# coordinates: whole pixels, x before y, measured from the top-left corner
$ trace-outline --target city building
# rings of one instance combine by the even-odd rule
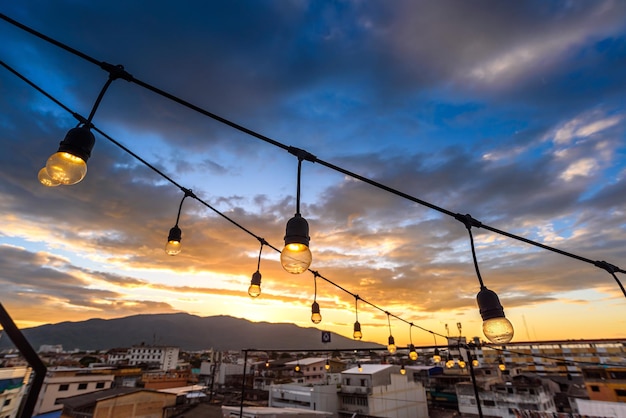
[[[595,401],[622,402],[626,402],[626,367],[601,367],[586,367],[582,369],[584,383],[590,400]]]
[[[255,407],[245,406],[242,411],[239,407],[229,406],[222,406],[223,418],[330,418],[332,415],[326,412],[320,411],[314,411],[292,408]]]
[[[336,373],[344,369],[345,367],[344,363],[337,360],[333,360],[326,358],[312,357],[314,358],[307,358],[286,362],[285,365],[294,371],[293,376],[298,383],[309,384],[327,383],[328,373]],[[326,365],[330,368],[327,372]]]
[[[31,375],[31,369],[26,367],[13,367],[9,368],[0,368],[0,417],[5,418],[13,418],[17,417],[22,399],[24,397],[27,385]]]
[[[400,366],[385,364],[380,365],[372,364],[364,364],[358,367],[351,368],[342,372],[342,384],[340,394],[339,418],[350,418],[355,414],[369,416],[377,416],[393,418],[425,418],[429,417],[425,390],[422,384],[400,373]]]
[[[179,347],[159,346],[147,346],[142,344],[138,346],[134,346],[129,349],[129,353],[128,364],[132,366],[145,365],[151,368],[155,368],[164,371],[174,370],[177,368],[179,352]]]
[[[177,395],[163,392],[138,388],[114,388],[65,398],[59,401],[63,407],[61,418],[111,418],[116,417],[133,418],[160,417],[171,416],[165,411],[175,407]]]
[[[80,395],[111,388],[115,376],[105,370],[93,370],[86,368],[73,368],[71,369],[61,368],[55,369],[48,369],[34,409],[34,415],[45,413],[62,409],[63,405],[59,403],[60,399],[73,396]]]
[[[338,397],[337,395],[338,389],[336,384],[322,385],[281,384],[279,385],[271,385],[269,392],[268,406],[280,408],[293,408],[327,412],[334,418],[338,418]]]
[[[559,391],[559,385],[551,380],[534,375],[526,374],[514,376],[511,380],[489,385],[489,391],[478,387],[481,409],[484,416],[495,416],[505,418],[514,418],[526,413],[545,413],[552,414],[557,412],[554,397]],[[475,390],[472,384],[463,382],[456,385],[458,404],[458,410],[462,416],[478,416],[478,408],[475,395]]]

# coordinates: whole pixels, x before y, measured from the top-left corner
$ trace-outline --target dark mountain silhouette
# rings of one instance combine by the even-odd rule
[[[321,331],[315,328],[302,328],[293,324],[281,323],[254,322],[228,316],[201,317],[184,313],[172,314],[146,314],[114,319],[93,319],[77,322],[64,322],[23,329],[22,332],[31,345],[37,351],[41,345],[62,345],[65,350],[104,350],[141,344],[177,346],[184,350],[192,351],[212,348],[217,350],[264,349],[287,350],[308,349],[323,349],[380,348],[379,344],[357,341],[332,333],[331,343],[322,344]],[[0,339],[0,349],[14,347],[9,338],[4,333]]]

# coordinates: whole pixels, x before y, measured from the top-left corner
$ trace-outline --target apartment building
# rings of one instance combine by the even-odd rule
[[[19,408],[22,399],[25,395],[27,385],[31,375],[31,369],[27,367],[12,367],[10,368],[0,368],[0,417],[5,418],[14,418],[18,416]]]
[[[557,412],[554,397],[560,390],[559,385],[551,380],[534,375],[524,374],[513,377],[510,381],[501,382],[489,385],[488,391],[479,390],[479,397],[482,413],[486,416],[496,416],[504,418],[516,418],[521,413],[529,412],[546,414],[550,415]],[[464,382],[456,385],[459,412],[463,415],[471,416],[478,415],[478,409],[473,384]]]
[[[111,388],[113,382],[115,377],[110,371],[104,370],[97,370],[81,368],[57,368],[53,369],[48,369],[44,382],[34,409],[34,415],[45,413],[62,409],[64,407],[59,402],[60,399],[102,390]]]
[[[583,377],[586,389],[590,400],[595,401],[621,402],[626,403],[626,367],[609,367],[586,367],[582,369]]]
[[[284,408],[294,408],[315,411],[325,411],[332,415],[333,418],[338,418],[338,394],[337,384],[321,385],[280,384],[280,385],[270,385],[268,404],[269,407]]]
[[[349,418],[355,415],[376,416],[394,418],[425,418],[429,417],[425,390],[421,382],[415,382],[413,378],[401,373],[401,366],[386,364],[364,364],[359,367],[351,368],[342,372],[342,384],[340,394],[340,402],[338,414],[339,418]]]
[[[111,350],[107,353],[107,364],[114,365],[126,364],[132,366],[146,366],[150,368],[166,371],[173,370],[177,368],[180,347],[162,346],[150,346],[142,344],[126,349],[122,348],[118,348]]]

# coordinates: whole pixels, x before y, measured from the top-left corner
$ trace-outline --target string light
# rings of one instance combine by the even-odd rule
[[[359,340],[362,339],[361,325],[358,319],[358,304],[359,296],[355,294],[355,310],[356,320],[353,327],[353,339]]]
[[[156,93],[174,100],[180,104],[226,124],[272,144],[287,149],[284,145],[270,139],[210,113],[172,95],[164,92],[154,87],[135,79],[124,71],[120,71],[122,77],[128,81],[134,82]],[[320,160],[313,156],[309,160],[314,161],[375,186],[383,189],[412,201],[429,207],[451,216],[458,216],[446,210],[385,186],[363,177],[331,165]],[[511,238],[517,239],[536,246],[587,262],[595,263],[590,260],[543,245],[496,229],[482,224],[485,229],[505,235]],[[99,61],[78,52],[56,41],[56,45],[61,47],[90,61],[97,64],[104,69],[110,71],[113,66],[109,64]],[[15,22],[2,15],[0,17],[9,22],[15,24]],[[624,270],[614,267],[614,271],[624,273]],[[28,30],[39,37],[43,36],[34,31]],[[618,283],[623,288],[616,277],[613,275]],[[307,238],[308,236],[308,223],[307,225]],[[50,42],[50,39],[44,39]]]
[[[330,364],[330,363],[328,359],[327,358],[324,366],[324,367],[326,371],[330,370],[331,365]]]
[[[415,361],[416,361],[418,357],[418,353],[416,352],[415,347],[412,341],[412,334],[411,332],[413,325],[414,327],[413,323],[410,323],[410,327],[409,332],[410,337],[409,356],[410,360]]]
[[[178,225],[180,218],[183,203],[186,197],[194,196],[192,191],[188,189],[183,189],[184,195],[180,202],[177,214],[176,221],[175,225],[170,229],[168,236],[167,242],[165,246],[165,252],[169,255],[174,256],[180,253],[182,249],[181,240],[182,242],[182,232]]]
[[[483,282],[478,265],[471,227],[474,226],[479,227],[483,225],[474,219],[469,214],[465,215],[457,214],[456,219],[464,223],[469,233],[471,248],[475,269],[480,286],[480,290],[477,296],[477,302],[481,316],[483,320],[483,333],[491,343],[504,344],[509,342],[513,339],[514,331],[513,326],[505,316],[503,308],[496,293],[488,289]]]
[[[285,237],[284,236],[285,245],[280,258],[281,264],[286,271],[293,274],[300,274],[308,269],[312,261],[312,255],[309,246],[310,237],[309,236],[309,227],[307,221],[300,215],[300,190],[301,168],[303,157],[298,156],[297,194],[296,197],[296,214],[287,222]]]
[[[95,142],[95,138],[91,130],[91,122],[102,99],[106,91],[113,81],[121,76],[123,72],[123,67],[118,66],[110,68],[109,77],[100,92],[86,120],[80,120],[78,125],[68,131],[64,139],[60,143],[57,152],[51,155],[48,159],[44,167],[38,173],[38,178],[41,184],[48,187],[54,187],[60,185],[72,185],[78,183],[85,177],[87,170],[87,162],[91,155]]]
[[[317,285],[316,280],[318,275],[317,272],[313,272],[314,280],[314,300],[311,308],[312,312],[311,317],[311,321],[315,324],[319,324],[322,320],[322,319],[320,311],[320,307],[316,300],[317,289]]]
[[[389,353],[393,354],[397,351],[397,347],[396,347],[394,338],[392,335],[390,321],[390,316],[389,312],[386,312],[388,320],[388,322],[389,330],[390,334],[388,338],[388,344],[387,348]]]
[[[405,375],[406,374],[406,370],[404,364],[402,364],[400,369],[400,373],[401,375]]]
[[[434,353],[432,358],[434,363],[437,364],[441,362],[441,358],[438,347],[437,346],[436,334],[434,333],[432,333],[434,339],[435,345]]]
[[[499,370],[503,371],[506,370],[506,366],[502,358],[499,358],[499,364],[498,366]]]
[[[263,247],[266,243],[264,239],[260,239],[260,248],[258,258],[257,266],[257,270],[253,274],[251,279],[251,283],[248,289],[248,293],[250,297],[254,298],[258,297],[261,293],[261,280],[262,276],[260,272],[260,264]]]
[[[360,362],[357,364],[357,368],[359,372],[362,372],[363,370],[363,368]]]
[[[471,359],[472,365],[473,367],[477,367],[479,366],[479,362],[475,355],[472,354],[471,357],[472,361]]]

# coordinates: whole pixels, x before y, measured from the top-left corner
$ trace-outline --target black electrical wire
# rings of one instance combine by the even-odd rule
[[[188,108],[263,141],[271,144],[298,156],[299,159],[318,163],[339,172],[411,201],[427,207],[457,219],[461,215],[392,188],[322,160],[304,150],[286,145],[199,107],[176,96],[135,78],[123,69],[121,65],[116,66],[96,59],[14,20],[1,13],[0,18],[37,37],[98,66],[108,72],[112,77],[125,79]],[[626,271],[616,266],[603,261],[597,261],[543,244],[484,224],[477,221],[475,225],[504,236],[593,265],[611,272],[626,298],[626,291],[621,283],[614,273],[619,272],[624,274]]]
[[[92,129],[151,169],[163,178],[174,185],[185,193],[179,207],[179,216],[183,200],[187,197],[193,198],[238,228],[257,239],[261,244],[269,247],[280,253],[281,250],[270,244],[263,238],[255,234],[251,231],[218,210],[198,197],[189,189],[182,186],[132,151],[89,122]],[[4,67],[68,112],[79,121],[85,121],[84,117],[75,112],[30,80],[2,61],[0,61],[0,65]],[[432,334],[441,335],[407,321],[400,317],[390,313],[375,304],[364,299],[327,278],[323,276],[316,271],[308,269],[316,278],[318,277],[339,289],[361,300],[365,303],[395,318]]]

